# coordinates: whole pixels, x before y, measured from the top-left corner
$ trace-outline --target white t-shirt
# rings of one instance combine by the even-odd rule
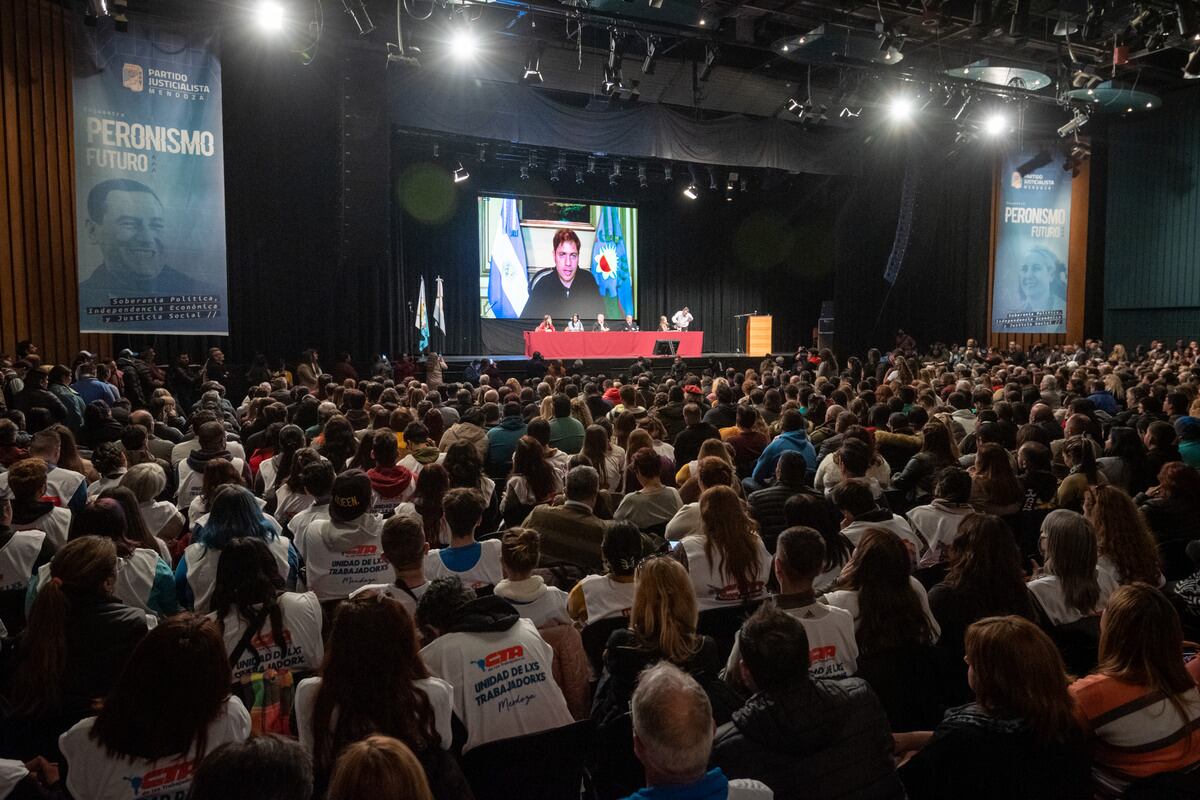
[[[276,492],[276,506],[274,515],[282,525],[288,525],[294,516],[308,508],[315,502],[315,498],[304,492],[294,492],[285,484],[280,486]]]
[[[126,470],[122,468],[120,473],[111,477],[103,476],[96,482],[89,484],[87,491],[89,501],[97,499],[101,493],[109,489],[115,488],[119,487]]]
[[[384,558],[381,539],[382,531],[382,518],[369,513],[351,523],[341,523],[331,519],[311,524],[306,529],[302,540],[297,539],[297,548],[307,564],[307,585],[321,601],[345,599],[358,587],[385,581],[393,575],[392,565]]]
[[[66,780],[67,788],[74,797],[89,800],[175,800],[188,797],[198,760],[193,748],[187,754],[150,761],[138,758],[130,759],[109,756],[103,746],[90,737],[96,717],[89,717],[77,723],[59,738],[60,749],[69,767]],[[206,745],[208,754],[224,743],[244,741],[250,734],[250,717],[242,702],[230,696],[208,728]]]
[[[572,621],[567,612],[567,593],[561,589],[546,585],[542,576],[533,576],[528,580],[516,582],[504,580],[495,585],[494,594],[509,602],[522,618],[531,620],[537,628],[558,624],[571,624]]]
[[[408,587],[409,592],[399,587],[394,582],[388,583],[370,584],[354,590],[348,597],[352,598],[367,592],[374,592],[386,595],[396,600],[404,607],[411,617],[415,618],[417,603],[426,591],[429,585],[428,581],[416,587]]]
[[[195,530],[206,524],[209,517],[209,511],[202,496],[196,496],[189,505],[187,509],[187,517],[190,529]],[[263,516],[275,527],[277,532],[281,532],[282,528],[272,515],[268,514],[264,511]],[[255,498],[261,510],[266,508],[267,502],[264,498]]]
[[[563,695],[552,675],[553,651],[530,620],[520,619],[506,631],[472,633],[460,632],[445,634],[421,649],[422,658],[431,672],[449,683],[453,690],[454,710],[469,732],[463,753],[484,743],[570,725],[573,720]]]
[[[33,573],[33,569],[47,537],[43,531],[24,531],[14,533],[6,544],[0,547],[0,592],[23,590],[28,586]]]
[[[52,507],[48,512],[37,519],[27,523],[13,524],[12,528],[17,531],[38,531],[44,533],[51,543],[57,548],[61,548],[66,544],[72,517],[71,511],[64,507]]]
[[[699,505],[699,501],[685,504],[681,507],[667,524],[665,530],[665,538],[671,541],[681,540],[687,536],[701,533],[701,519]]]
[[[322,611],[316,596],[313,592],[302,593],[284,592],[278,598],[287,650],[285,655],[274,639],[269,615],[263,622],[257,635],[251,638],[249,647],[245,648],[233,670],[233,680],[236,682],[253,673],[287,668],[294,672],[316,671],[320,666],[324,653],[322,638]],[[245,633],[249,620],[243,619],[234,608],[224,618],[224,642],[227,655],[231,655]],[[207,615],[216,620],[216,611]]]
[[[176,496],[178,510],[183,511],[188,508],[193,499],[201,495],[203,488],[204,471],[193,469],[185,458],[176,465],[178,481]],[[235,456],[230,462],[237,473],[241,475],[245,467],[244,460]]]
[[[288,527],[294,540],[298,542],[302,539],[308,527],[316,522],[329,520],[329,502],[318,504],[314,502],[305,509],[297,513],[289,520]]]
[[[852,614],[856,627],[860,618],[859,591],[846,589],[830,592],[822,596],[820,600],[832,606],[844,609]],[[918,597],[923,611],[929,624],[933,639],[930,643],[935,643],[940,636],[940,627],[930,609],[926,591],[920,582],[914,577],[910,577],[909,582]]]
[[[912,527],[923,535],[929,547],[918,563],[920,567],[932,566],[948,560],[950,546],[958,536],[960,523],[969,515],[975,512],[969,504],[956,505],[937,500],[930,504],[917,507],[910,510],[907,516]]]
[[[809,658],[809,672],[811,677],[838,679],[853,676],[856,672],[858,649],[855,633],[854,618],[845,609],[817,602],[806,606],[784,609],[788,614],[798,619],[804,626],[810,647]],[[740,660],[740,639],[736,637],[726,667],[727,672],[733,672]]]
[[[923,556],[926,549],[925,544],[915,532],[906,519],[893,513],[890,520],[874,521],[855,521],[843,528],[842,532],[850,541],[856,547],[867,530],[871,528],[879,528],[893,532],[903,541],[909,550],[913,565],[917,564]]]
[[[635,588],[634,582],[624,582],[618,581],[607,575],[590,575],[585,577],[577,584],[583,595],[587,618],[585,626],[603,619],[618,617],[628,618],[634,600]]]
[[[48,471],[46,477],[46,487],[42,496],[48,500],[54,502],[56,506],[66,508],[85,478],[80,474],[64,468],[56,467]],[[0,477],[0,489],[8,489],[9,481],[7,472],[1,472]]]
[[[414,680],[413,685],[425,694],[429,701],[434,715],[435,729],[441,739],[440,743],[443,749],[450,749],[453,736],[451,722],[453,707],[453,688],[445,681],[436,677]],[[296,687],[295,700],[295,714],[299,743],[310,754],[314,753],[315,741],[312,725],[316,699],[321,682],[321,677],[313,677],[301,681]],[[331,716],[331,724],[337,721],[337,709]]]
[[[450,547],[431,551],[426,555],[424,563],[424,573],[426,580],[431,581],[444,576],[457,575],[466,587],[474,590],[498,584],[503,578],[500,555],[502,547],[500,540],[493,539],[458,548]]]
[[[682,539],[680,545],[687,557],[687,567],[697,599],[699,611],[736,605],[765,596],[767,583],[771,574],[772,556],[760,539],[755,536],[758,553],[758,568],[746,595],[740,592],[736,581],[726,578],[721,571],[723,560],[714,547],[715,563],[710,563],[704,551],[705,538],[703,534],[693,534]]]
[[[1098,616],[1106,606],[1109,596],[1119,586],[1111,573],[1097,567],[1096,576],[1100,591],[1099,597],[1096,605],[1089,614],[1080,613],[1077,609],[1067,606],[1059,579],[1050,574],[1029,582],[1026,586],[1035,597],[1045,612],[1048,619],[1053,625],[1062,625],[1075,622],[1086,616]]]
[[[193,610],[199,614],[207,614],[210,610],[211,597],[215,584],[216,573],[221,550],[212,549],[201,543],[194,543],[187,546],[180,561],[186,561],[186,579],[193,596]],[[284,537],[278,536],[273,540],[267,543],[278,565],[280,577],[286,581],[290,571],[289,555],[290,541]]]
[[[166,501],[158,501],[152,500],[138,504],[144,522],[152,535],[158,536],[165,527],[174,519],[183,520],[183,516],[173,503]]]

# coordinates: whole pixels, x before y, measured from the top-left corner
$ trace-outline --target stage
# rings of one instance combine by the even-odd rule
[[[527,377],[528,358],[521,355],[443,355],[448,367],[444,375],[444,382],[461,381],[465,368],[474,361],[488,357],[497,364],[501,379],[516,378],[523,382]],[[781,356],[790,364],[793,353],[772,353],[767,356],[752,356],[740,353],[720,352],[711,352],[692,357],[683,357],[689,371],[700,374],[706,369],[721,371],[730,367],[742,372],[750,367],[757,370],[763,358]],[[611,379],[628,374],[628,370],[633,361],[632,357],[608,359],[579,359],[583,364],[582,373],[595,377],[601,375]],[[670,356],[649,357],[652,374],[657,378],[665,376],[670,370],[673,360]],[[568,375],[579,370],[572,368],[576,359],[562,359]]]

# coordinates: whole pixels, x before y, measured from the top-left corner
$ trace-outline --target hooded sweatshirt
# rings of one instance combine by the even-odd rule
[[[789,450],[795,450],[802,454],[810,471],[815,472],[817,466],[816,453],[804,430],[800,429],[782,433],[770,442],[763,451],[754,468],[752,478],[760,483],[766,483],[773,479],[776,465],[783,453]]]
[[[497,596],[486,596],[464,604],[456,612],[446,631],[421,651],[422,658],[432,674],[453,686],[454,712],[464,724],[468,733],[463,752],[488,742],[534,733],[571,724],[573,720],[562,693],[552,675],[553,651],[530,620],[522,619],[509,603]]]
[[[511,463],[513,454],[517,443],[521,437],[525,435],[527,428],[526,424],[521,417],[504,417],[499,424],[488,431],[487,436],[489,448],[487,462],[488,467],[502,467],[507,468]]]
[[[556,624],[570,624],[571,619],[567,613],[567,593],[556,587],[548,586],[540,575],[533,575],[528,578],[516,581],[505,579],[496,584],[494,591],[495,595],[508,601],[517,611],[522,618],[529,619],[538,628]]]
[[[381,540],[382,520],[378,514],[367,513],[352,521],[341,522],[330,519],[315,521],[304,529],[302,536],[296,542],[297,548],[307,564],[307,586],[321,601],[346,599],[352,591],[362,586],[388,581],[394,570],[384,557]]]
[[[384,513],[393,512],[399,504],[408,498],[415,489],[415,480],[412,472],[400,465],[388,467],[375,467],[367,472],[372,488],[372,498],[370,511],[374,513]]]
[[[193,500],[202,493],[204,472],[209,462],[218,459],[224,459],[230,461],[236,471],[242,475],[247,485],[251,484],[245,462],[242,458],[236,457],[227,449],[214,452],[206,452],[196,449],[189,454],[186,459],[178,464],[177,505],[180,511],[185,511]]]
[[[435,463],[441,463],[446,454],[440,452],[437,447],[433,446],[427,442],[411,446],[407,455],[399,462],[399,466],[409,471],[412,475],[415,489],[415,480],[424,466]]]
[[[66,544],[72,516],[69,510],[57,506],[49,500],[42,499],[29,502],[12,501],[12,529],[19,531],[41,531],[55,548],[60,548]]]

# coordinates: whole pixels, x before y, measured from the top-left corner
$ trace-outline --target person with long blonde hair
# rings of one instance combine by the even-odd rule
[[[1119,585],[1138,581],[1160,587],[1164,582],[1156,543],[1142,515],[1128,494],[1111,485],[1091,486],[1083,497],[1083,516],[1091,525],[1096,535],[1099,569],[1108,573]]]
[[[434,800],[420,760],[404,742],[377,733],[347,747],[338,759],[334,769],[327,796],[328,800]]]
[[[1082,731],[1075,717],[1063,661],[1050,637],[1033,623],[1017,615],[980,619],[966,630],[965,649],[969,680],[976,701],[948,710],[935,730],[893,734],[901,764],[900,775],[910,798],[1020,798],[1028,800],[1083,800],[1090,797],[1088,782],[1088,755]]]
[[[1133,583],[1115,590],[1109,600],[1100,622],[1099,664],[1094,673],[1071,684],[1070,690],[1077,703],[1076,713],[1091,740],[1095,797],[1121,797],[1132,780],[1159,773],[1188,770],[1200,762],[1200,659],[1185,665],[1182,655],[1184,644],[1180,618],[1169,600],[1158,590],[1144,583]]]
[[[699,501],[700,530],[684,536],[674,554],[688,570],[694,592],[701,610],[726,607],[749,602],[764,597],[771,572],[772,557],[757,532],[757,526],[747,513],[741,500],[730,486],[715,485],[705,489]]]

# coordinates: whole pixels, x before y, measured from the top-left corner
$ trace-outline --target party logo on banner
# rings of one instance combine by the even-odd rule
[[[1066,332],[1067,265],[1068,261],[1071,200],[1071,175],[1053,159],[1041,166],[1029,167],[1044,159],[1029,151],[1019,151],[1006,157],[1001,164],[1001,188],[997,212],[994,279],[992,290],[992,331],[996,333],[1036,333],[1061,334]]]
[[[228,334],[220,64],[211,49],[208,31],[185,30],[146,15],[131,15],[127,31],[117,31],[110,20],[102,17],[94,28],[85,26],[78,14],[75,27],[74,124],[76,163],[78,270],[78,309],[81,331],[105,333]]]

